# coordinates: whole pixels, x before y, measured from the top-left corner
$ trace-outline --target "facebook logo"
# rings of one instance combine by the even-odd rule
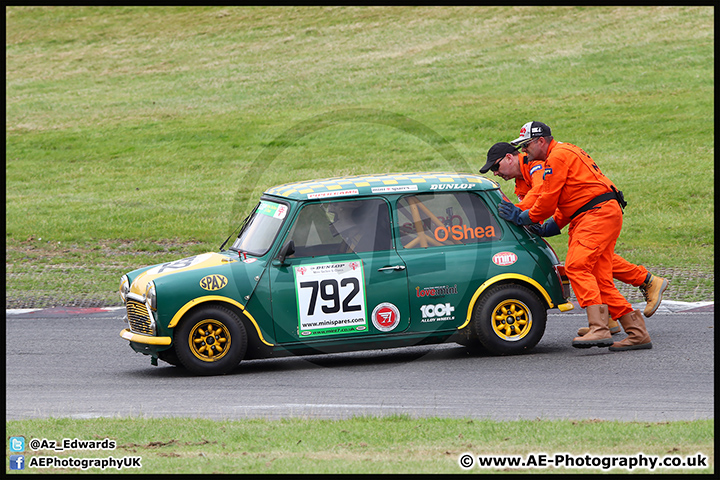
[[[24,437],[10,437],[10,450],[14,452],[23,452],[25,447],[25,441]]]
[[[24,460],[24,455],[11,455],[10,458],[10,469],[13,470],[24,470],[25,461]]]

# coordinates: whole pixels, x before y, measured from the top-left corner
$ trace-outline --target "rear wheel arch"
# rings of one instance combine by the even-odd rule
[[[532,291],[543,303],[547,310],[558,306],[553,304],[549,295],[545,289],[536,281],[529,277],[523,275],[513,274],[503,274],[492,278],[482,284],[475,292],[469,303],[467,313],[466,321],[459,329],[467,327],[471,320],[473,311],[479,299],[485,291],[499,285],[504,285],[509,284],[522,286]]]

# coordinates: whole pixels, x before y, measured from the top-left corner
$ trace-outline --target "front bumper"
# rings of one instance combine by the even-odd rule
[[[166,346],[172,344],[172,337],[163,337],[151,336],[136,334],[127,329],[123,329],[120,333],[121,337],[131,342],[143,344],[148,345],[153,345]]]

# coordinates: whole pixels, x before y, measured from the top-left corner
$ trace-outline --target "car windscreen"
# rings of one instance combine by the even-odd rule
[[[265,200],[261,200],[244,227],[237,239],[232,245],[231,250],[242,251],[254,256],[262,256],[270,249],[278,232],[279,231],[288,212],[288,205]]]

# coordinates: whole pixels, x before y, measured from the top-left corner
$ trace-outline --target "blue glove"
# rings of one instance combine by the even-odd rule
[[[517,225],[529,225],[533,223],[529,217],[529,210],[522,210],[509,201],[502,200],[498,207],[500,217]]]
[[[534,233],[542,237],[548,237],[557,235],[561,233],[560,229],[552,217],[545,221],[542,225],[534,224],[527,227]]]

